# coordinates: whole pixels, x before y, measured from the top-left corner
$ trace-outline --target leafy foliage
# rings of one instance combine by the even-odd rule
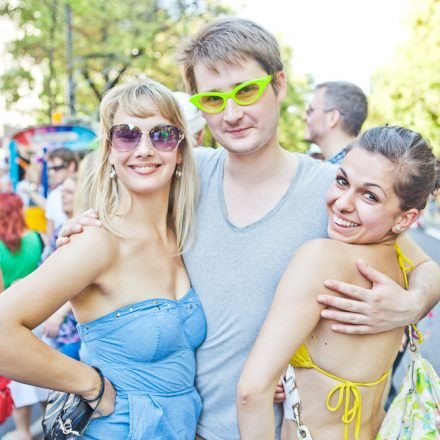
[[[292,48],[282,45],[281,47],[284,64],[287,85],[286,96],[281,105],[280,110],[279,135],[279,141],[281,146],[290,151],[294,151],[305,152],[308,148],[309,144],[303,141],[304,130],[305,128],[303,117],[305,109],[305,97],[307,92],[311,86],[311,78],[307,77],[297,77],[292,74],[291,69],[293,54]]]
[[[9,106],[38,85],[36,70],[43,79],[40,94],[41,104],[40,121],[47,120],[54,111],[67,112],[67,74],[66,27],[67,7],[72,11],[73,69],[75,83],[76,113],[80,115],[90,115],[95,111],[101,95],[119,81],[123,75],[145,74],[153,77],[173,89],[182,89],[183,85],[179,69],[174,60],[175,51],[180,46],[182,38],[206,21],[229,11],[216,1],[184,0],[144,0],[140,2],[136,0],[18,0],[14,1],[0,0],[0,14],[12,19],[20,31],[19,36],[9,44],[8,50],[15,62],[1,78],[1,86]]]
[[[22,97],[27,96],[31,90],[38,90],[40,105],[36,115],[38,122],[49,122],[54,112],[69,113],[68,84],[67,17],[70,9],[73,44],[72,60],[75,89],[75,115],[95,119],[100,98],[104,92],[118,83],[124,75],[147,74],[174,90],[184,90],[185,86],[175,59],[176,50],[180,47],[183,39],[214,18],[232,12],[215,0],[91,0],[0,0],[0,14],[13,20],[19,32],[18,37],[11,41],[7,50],[12,61],[10,66],[0,78],[0,86],[10,109]],[[309,86],[309,80],[302,78],[294,78],[290,73],[292,50],[284,45],[282,49],[286,68],[287,84],[287,95],[280,108],[280,144],[289,150],[304,151],[306,147],[301,141],[304,127],[302,119],[304,90]],[[207,129],[204,145],[216,145]]]
[[[436,153],[440,155],[440,114],[439,110],[440,94],[440,0],[412,0],[411,9],[409,16],[410,33],[408,41],[405,45],[397,49],[393,58],[387,66],[375,73],[372,82],[372,92],[370,100],[371,113],[368,122],[369,126],[386,123],[402,125],[420,132],[430,140]]]

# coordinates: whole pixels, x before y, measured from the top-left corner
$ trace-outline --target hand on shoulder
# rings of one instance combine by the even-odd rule
[[[79,234],[74,234],[70,239],[69,245],[60,247],[48,258],[44,264],[49,264],[54,272],[61,270],[61,267],[65,267],[64,273],[74,271],[74,274],[69,273],[69,277],[73,275],[79,278],[83,277],[89,282],[95,280],[109,268],[115,260],[119,251],[118,242],[118,237],[102,227],[87,227]],[[66,278],[68,273],[65,273]]]
[[[58,248],[70,242],[71,237],[76,234],[80,234],[85,228],[83,227],[94,226],[101,227],[102,223],[99,219],[96,210],[90,209],[81,214],[79,217],[72,218],[65,223],[59,233],[58,239],[56,240],[56,244],[57,248]]]

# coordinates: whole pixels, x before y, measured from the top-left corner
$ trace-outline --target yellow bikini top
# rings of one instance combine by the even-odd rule
[[[361,394],[358,386],[371,387],[377,385],[390,375],[390,371],[385,372],[379,379],[373,382],[353,382],[334,375],[316,365],[312,359],[304,342],[294,354],[289,363],[295,367],[308,368],[312,368],[341,383],[331,389],[327,396],[326,403],[328,410],[334,412],[340,409],[344,403],[344,411],[341,420],[344,425],[344,440],[348,440],[348,425],[355,420],[355,440],[358,440],[359,436],[361,416]],[[405,288],[408,289],[408,284],[407,273],[414,268],[413,263],[407,258],[403,254],[397,243],[394,246],[396,251],[398,262],[403,274]],[[329,403],[334,395],[337,395],[337,404],[333,406]],[[353,404],[351,401],[353,396]]]

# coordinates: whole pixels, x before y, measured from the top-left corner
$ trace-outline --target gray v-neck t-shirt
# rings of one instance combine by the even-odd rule
[[[196,242],[183,258],[193,287],[200,297],[207,321],[207,337],[197,351],[197,365],[196,386],[202,398],[203,408],[197,433],[208,440],[239,440],[236,412],[236,387],[242,367],[269,310],[278,283],[293,254],[306,241],[327,236],[326,228],[327,220],[325,194],[334,178],[336,167],[301,154],[297,154],[298,162],[297,170],[287,191],[274,208],[257,221],[244,227],[236,227],[228,220],[224,201],[223,184],[224,163],[227,153],[223,148],[213,149],[200,147],[195,150],[200,181],[200,190],[197,215]],[[278,434],[281,418],[281,409],[276,407]]]

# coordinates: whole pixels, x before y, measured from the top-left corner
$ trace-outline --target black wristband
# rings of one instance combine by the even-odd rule
[[[99,368],[92,366],[98,373],[100,377],[101,383],[101,387],[99,393],[97,397],[92,399],[87,399],[83,397],[81,397],[82,400],[88,403],[92,403],[101,399],[104,393],[105,387],[105,379],[103,375],[103,374]]]

